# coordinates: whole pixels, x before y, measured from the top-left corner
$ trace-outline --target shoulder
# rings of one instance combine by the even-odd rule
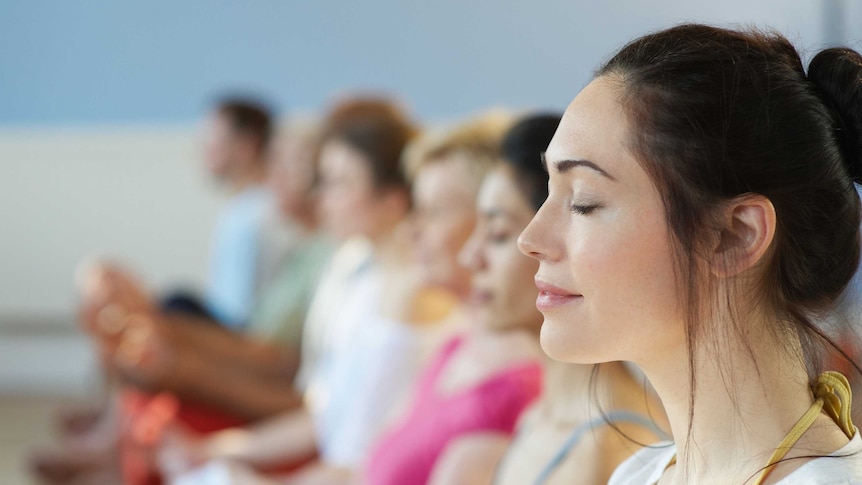
[[[676,453],[676,448],[671,444],[666,442],[641,449],[621,464],[614,472],[609,481],[609,485],[650,485],[656,483]]]
[[[803,465],[795,471],[780,481],[777,485],[813,484],[822,485],[862,485],[862,439],[858,430],[852,440],[844,447],[828,456],[815,459]]]

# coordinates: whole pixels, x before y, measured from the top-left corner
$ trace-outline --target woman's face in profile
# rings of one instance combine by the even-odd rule
[[[370,236],[375,231],[381,201],[375,189],[369,162],[363,154],[349,145],[340,141],[334,140],[325,143],[322,148],[319,162],[320,184],[320,214],[323,225],[337,239],[343,240],[353,236]]]
[[[273,156],[270,162],[267,180],[267,185],[275,196],[280,212],[287,218],[294,217],[304,209],[306,201],[311,195],[314,178],[314,153],[312,141],[308,135],[292,133],[287,136],[283,136],[275,145]]]
[[[542,347],[552,358],[577,363],[592,363],[620,360],[640,361],[643,357],[685,344],[682,314],[675,282],[671,240],[661,197],[650,178],[629,150],[629,124],[620,101],[622,81],[603,75],[590,83],[568,107],[546,153],[546,161],[549,174],[549,197],[519,239],[520,250],[540,261],[536,279],[540,292],[537,304],[545,319],[541,332]]]
[[[466,297],[470,287],[470,273],[458,264],[457,256],[473,229],[476,221],[475,190],[468,167],[471,161],[458,154],[430,161],[418,171],[413,187],[415,236],[414,241],[415,256],[424,279],[427,283],[448,288],[462,297]]]
[[[536,213],[517,183],[515,175],[509,166],[500,164],[487,175],[482,184],[477,201],[478,220],[474,231],[460,255],[460,262],[473,272],[471,307],[476,323],[486,328],[501,330],[520,327],[537,329],[541,323],[542,317],[535,305],[537,293],[533,280],[537,267],[536,261],[521,254],[517,245],[518,236]]]

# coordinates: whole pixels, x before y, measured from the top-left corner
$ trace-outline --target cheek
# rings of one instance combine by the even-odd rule
[[[679,343],[682,329],[671,247],[662,217],[652,214],[641,213],[636,217],[609,225],[597,224],[584,228],[579,238],[567,246],[567,257],[573,279],[574,289],[584,296],[582,302],[560,314],[549,315],[542,329],[542,344],[548,354],[557,359],[580,363],[593,363],[614,360],[639,360],[640,356]]]
[[[536,300],[538,295],[538,291],[535,285],[534,279],[539,265],[533,260],[525,257],[525,261],[513,268],[511,277],[513,282],[520,282],[516,285],[512,285],[510,302],[512,313],[518,316],[524,323],[532,326],[535,322],[536,326],[542,322],[542,316],[536,307]]]
[[[327,221],[331,224],[353,227],[366,218],[366,214],[369,210],[370,203],[367,197],[360,191],[345,187],[346,188],[334,188],[324,193],[321,203]]]
[[[515,250],[508,250],[497,257],[501,264],[491,265],[497,269],[490,272],[489,277],[496,282],[498,288],[495,292],[496,310],[501,321],[506,321],[508,326],[528,326],[537,327],[542,321],[541,313],[536,309],[536,300],[538,293],[533,280],[538,269],[538,262],[521,254],[515,246]]]
[[[585,283],[584,291],[588,303],[595,306],[596,316],[606,320],[608,325],[633,329],[654,327],[675,317],[674,313],[677,305],[677,298],[671,246],[663,224],[650,224],[648,217],[640,227],[632,221],[628,229],[612,234],[604,245],[597,245],[595,251],[582,254],[583,264],[581,271],[590,278]]]
[[[459,252],[466,242],[472,230],[473,226],[471,222],[465,219],[452,218],[447,220],[442,220],[435,224],[429,225],[427,232],[426,250],[433,254],[439,262],[451,265],[458,265],[457,258]]]

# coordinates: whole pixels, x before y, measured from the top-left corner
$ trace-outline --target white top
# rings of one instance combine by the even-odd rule
[[[811,460],[780,481],[775,485],[862,485],[862,439],[858,431],[847,445],[827,456]],[[620,465],[613,474],[607,485],[652,485],[656,484],[676,454],[676,448],[671,443],[665,442],[641,450]]]
[[[334,335],[341,333],[335,326],[345,320],[344,301],[349,298],[360,274],[371,262],[373,248],[367,240],[357,238],[342,243],[336,250],[320,278],[316,289],[303,327],[301,364],[295,384],[300,391],[305,393],[307,398],[315,401],[317,395],[324,391],[317,389],[320,385],[317,378],[321,375],[321,366],[326,365],[324,356],[333,354],[336,350],[332,348]]]
[[[200,467],[169,480],[170,485],[278,485],[279,482],[268,478],[255,472],[248,467],[238,463],[220,460],[207,462]]]
[[[345,322],[340,322],[337,333],[333,336],[333,353],[324,358],[320,378],[327,392],[319,394],[316,402],[309,402],[314,418],[321,460],[330,465],[353,468],[358,466],[364,461],[369,448],[404,402],[437,340],[430,331],[384,317],[380,314],[381,286],[380,276],[372,265],[360,278],[360,282],[343,305],[346,315]]]
[[[384,298],[392,295],[383,295],[383,271],[360,246],[353,246],[347,254],[340,250],[336,262],[344,274],[332,281],[338,281],[339,287],[319,288],[315,303],[320,311],[313,315],[317,320],[309,319],[303,336],[305,377],[305,402],[314,419],[320,459],[327,464],[342,467],[356,467],[362,463],[370,446],[404,401],[421,369],[439,339],[434,331],[388,318],[381,314]]]

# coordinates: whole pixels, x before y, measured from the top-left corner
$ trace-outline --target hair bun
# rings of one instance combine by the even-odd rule
[[[862,56],[850,48],[838,47],[824,50],[817,54],[809,64],[808,77],[818,88],[826,104],[836,115],[838,141],[849,173],[855,182],[862,183]]]

